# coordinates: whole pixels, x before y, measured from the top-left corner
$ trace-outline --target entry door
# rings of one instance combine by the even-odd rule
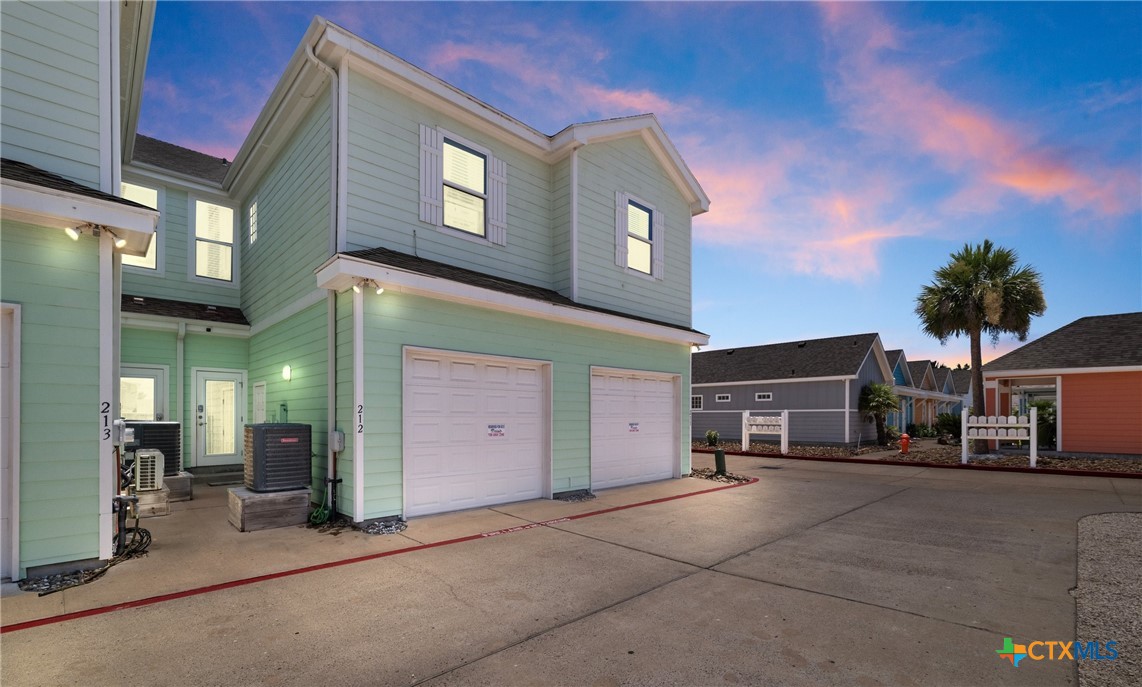
[[[120,372],[120,416],[126,420],[147,421],[161,421],[167,418],[167,404],[166,368],[162,366],[150,366],[122,365]]]
[[[195,431],[194,455],[196,467],[235,464],[242,463],[243,438],[242,429],[245,419],[245,372],[232,370],[206,370],[194,369],[195,387],[194,411]]]

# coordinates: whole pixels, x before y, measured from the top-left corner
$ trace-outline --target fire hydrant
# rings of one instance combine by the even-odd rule
[[[907,434],[902,434],[900,438],[900,450],[901,454],[907,455],[909,450],[910,440],[910,436]]]

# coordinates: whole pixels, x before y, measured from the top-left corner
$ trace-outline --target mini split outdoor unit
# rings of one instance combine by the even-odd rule
[[[252,491],[267,492],[307,488],[311,482],[311,427],[305,424],[287,423],[245,425],[244,478],[245,486]]]
[[[134,452],[134,470],[135,488],[137,492],[161,490],[163,486],[163,476],[164,455],[161,451],[153,449],[141,449]]]

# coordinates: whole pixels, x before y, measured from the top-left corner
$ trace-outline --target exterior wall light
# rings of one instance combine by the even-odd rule
[[[292,370],[291,366],[287,364],[282,369],[282,378],[286,381],[290,381],[292,377]]]

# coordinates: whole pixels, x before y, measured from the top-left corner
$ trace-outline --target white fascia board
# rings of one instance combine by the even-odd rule
[[[333,257],[316,270],[318,288],[342,291],[363,279],[373,280],[387,290],[456,302],[569,324],[683,345],[708,344],[708,335],[604,313],[549,303],[436,277],[425,275],[342,255]]]
[[[888,363],[884,347],[878,334],[877,333],[872,348],[883,376],[887,383],[892,384],[894,379],[892,369]]]
[[[898,386],[893,388],[894,395],[903,396],[921,399],[958,402],[962,401],[963,397],[936,391],[918,389],[913,387],[900,387]]]
[[[123,312],[121,316],[121,324],[123,328],[178,332],[180,324],[186,324],[186,333],[208,333],[215,335],[236,338],[249,338],[252,330],[249,326],[155,315]]]
[[[642,115],[570,125],[551,138],[551,150],[546,159],[551,163],[568,155],[573,148],[639,135],[649,147],[660,164],[690,205],[692,216],[707,212],[710,205],[710,200],[653,114]]]
[[[121,111],[122,160],[130,160],[132,156],[143,91],[144,76],[151,42],[156,3],[152,1],[122,2],[120,22],[121,26],[120,39]]]
[[[85,196],[8,179],[4,179],[0,185],[0,213],[4,218],[61,230],[65,228],[90,223],[108,227],[128,243],[120,252],[130,255],[144,256],[159,221],[159,211],[134,207],[111,201]]]
[[[840,375],[838,376],[829,376],[806,378],[757,380],[726,382],[704,383],[692,383],[690,387],[699,388],[717,387],[730,386],[740,386],[764,384],[784,384],[808,382],[824,382],[853,380],[857,379],[857,375]]]
[[[1006,377],[1026,377],[1055,376],[1073,374],[1107,373],[1122,372],[1142,372],[1142,365],[1132,365],[1128,366],[1115,366],[1080,368],[1052,368],[1017,370],[1009,370],[983,371],[984,380]]]

